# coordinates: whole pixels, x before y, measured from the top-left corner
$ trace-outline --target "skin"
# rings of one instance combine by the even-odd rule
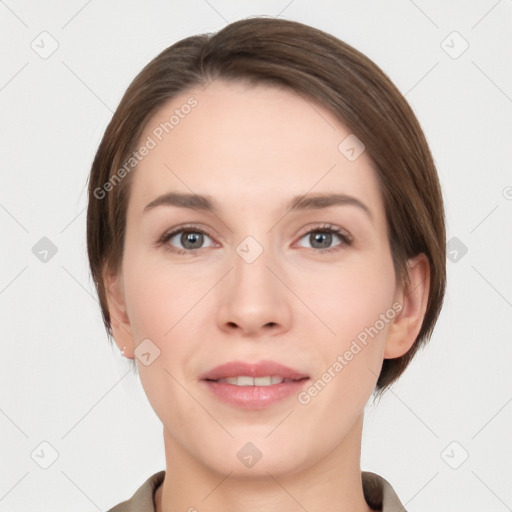
[[[160,350],[160,356],[148,367],[137,361],[140,378],[151,405],[162,422],[166,457],[166,477],[156,494],[156,510],[166,512],[195,508],[201,512],[216,511],[347,511],[370,511],[363,497],[360,463],[363,410],[375,387],[384,358],[400,357],[411,347],[421,327],[428,295],[429,267],[423,254],[410,261],[411,293],[397,284],[390,252],[384,207],[373,163],[365,153],[351,163],[337,148],[350,131],[323,107],[288,90],[216,80],[206,88],[195,88],[169,101],[147,123],[141,142],[192,95],[199,104],[141,161],[132,176],[124,254],[118,273],[104,272],[115,340],[126,357],[133,357],[136,346],[148,337]],[[305,406],[294,396],[262,410],[243,410],[217,400],[199,380],[200,374],[224,362],[273,360],[304,372],[314,382],[347,350],[356,336],[397,302],[404,308]],[[358,206],[348,205],[289,212],[286,206],[291,197],[334,192],[352,195],[368,206],[373,220]],[[156,243],[166,231],[191,223],[207,232],[202,247],[179,255]],[[172,206],[159,206],[143,212],[146,205],[162,194],[170,191],[210,195],[220,206],[215,213]],[[349,232],[354,242],[348,246],[332,234],[331,252],[315,248],[310,232],[327,223]],[[236,253],[237,246],[250,234],[264,250],[250,265]],[[263,453],[261,459],[251,468],[244,467],[236,453],[249,441]],[[179,235],[166,243],[183,250]]]

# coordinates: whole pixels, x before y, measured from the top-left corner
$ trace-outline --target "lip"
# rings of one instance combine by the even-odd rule
[[[260,377],[276,375],[288,379],[298,380],[309,376],[299,371],[273,361],[261,361],[253,363],[247,363],[239,361],[233,361],[218,366],[208,371],[199,378],[202,380],[215,380],[242,375],[254,377]]]
[[[234,361],[215,367],[200,376],[200,380],[217,399],[236,407],[248,409],[263,409],[283,400],[294,394],[296,395],[309,379],[309,376],[297,370],[273,361],[263,361],[252,363]],[[286,382],[264,386],[239,386],[223,382],[215,382],[218,380],[237,376],[249,376],[253,377],[276,376],[282,377]]]

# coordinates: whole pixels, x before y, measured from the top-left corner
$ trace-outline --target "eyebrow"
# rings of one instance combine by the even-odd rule
[[[361,208],[373,223],[374,218],[372,213],[368,206],[358,199],[350,195],[335,193],[329,194],[309,194],[292,198],[287,205],[287,211],[312,210],[326,208],[333,206],[340,206],[349,205]],[[218,210],[218,204],[214,199],[209,196],[194,194],[171,192],[159,196],[146,205],[143,212],[146,212],[160,206],[172,206],[184,208],[214,212]]]

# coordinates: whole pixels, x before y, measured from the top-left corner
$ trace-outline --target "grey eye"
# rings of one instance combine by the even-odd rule
[[[311,245],[307,245],[299,244],[302,246],[309,247],[315,249],[329,249],[341,244],[343,241],[342,236],[331,230],[327,229],[318,229],[310,231],[303,236],[300,240],[306,240]],[[334,237],[338,238],[339,242],[333,245],[335,239]]]
[[[211,242],[211,238],[203,232],[197,230],[180,230],[171,236],[168,243],[181,249],[188,250],[195,250],[212,245],[211,243],[206,246],[203,245],[207,239]]]

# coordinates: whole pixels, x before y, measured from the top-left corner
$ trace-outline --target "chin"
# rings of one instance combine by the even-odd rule
[[[253,435],[236,436],[225,443],[215,442],[215,448],[212,446],[206,447],[196,459],[211,470],[224,476],[230,474],[230,478],[245,480],[246,479],[269,479],[269,474],[277,478],[280,475],[290,475],[306,468],[309,463],[314,463],[307,454],[316,453],[320,451],[311,446],[307,446],[306,440],[291,440],[289,435],[274,439],[264,438],[271,429],[266,429],[264,435],[257,436]],[[287,437],[289,442],[284,441]]]

